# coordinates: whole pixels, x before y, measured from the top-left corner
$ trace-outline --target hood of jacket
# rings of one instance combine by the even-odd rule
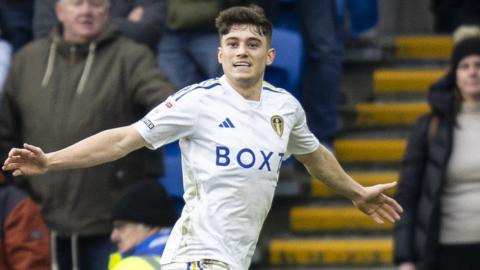
[[[76,91],[79,95],[83,92],[86,81],[87,81],[90,70],[94,62],[96,51],[118,38],[119,32],[117,28],[111,24],[107,25],[104,31],[100,33],[97,37],[86,43],[82,44],[71,44],[66,42],[63,38],[63,28],[61,24],[57,24],[51,32],[50,31],[49,39],[51,43],[49,53],[46,70],[41,84],[43,88],[47,86],[50,80],[55,64],[55,59],[57,54],[61,57],[68,59],[72,64],[86,59],[85,65],[78,85]]]
[[[110,23],[106,27],[97,37],[93,39],[89,42],[82,44],[73,44],[65,42],[63,38],[63,28],[62,24],[58,23],[51,31],[48,37],[51,42],[56,43],[58,50],[59,54],[69,56],[71,48],[74,47],[76,48],[76,52],[81,56],[82,55],[86,56],[88,52],[88,48],[92,43],[96,44],[96,47],[99,48],[108,43],[111,42],[120,36],[120,33],[117,27]]]

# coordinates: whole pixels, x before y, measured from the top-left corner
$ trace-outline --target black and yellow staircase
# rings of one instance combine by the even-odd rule
[[[418,116],[429,111],[426,101],[426,92],[430,84],[440,78],[445,72],[448,56],[452,48],[452,41],[450,37],[442,36],[408,36],[395,39],[393,57],[373,72],[373,83],[374,97],[371,102],[355,104],[352,124],[335,143],[336,156],[352,177],[364,185],[373,185],[397,180],[399,167],[406,144],[406,137],[410,127]],[[318,181],[312,178],[307,199],[301,200],[289,208],[288,233],[273,234],[269,241],[268,245],[268,269],[326,269],[395,269],[392,265],[392,224],[379,225],[374,222],[367,216],[355,209],[349,201],[339,197]],[[395,190],[390,190],[389,195],[393,194]]]

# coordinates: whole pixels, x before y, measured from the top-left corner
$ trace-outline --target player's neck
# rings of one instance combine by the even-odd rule
[[[236,81],[229,80],[227,76],[228,83],[229,82],[233,89],[239,93],[242,97],[248,100],[258,101],[260,100],[263,81],[263,79],[261,79],[254,83],[250,83],[246,82],[245,83]]]

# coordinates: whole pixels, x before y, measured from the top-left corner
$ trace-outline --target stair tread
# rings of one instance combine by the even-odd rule
[[[331,206],[327,207],[321,206],[316,207],[312,206],[298,206],[290,208],[290,227],[294,232],[317,231],[329,231],[352,230],[358,231],[365,230],[391,230],[393,226],[391,223],[379,224],[373,221],[370,217],[353,207],[347,207]]]
[[[414,123],[418,117],[430,111],[430,108],[426,102],[391,102],[387,103],[360,103],[355,106],[356,114],[356,126],[375,126],[398,125],[410,125]]]
[[[399,162],[403,157],[406,144],[406,139],[339,139],[335,141],[334,146],[337,158],[341,162],[347,163],[350,162]]]
[[[430,85],[445,75],[446,71],[445,69],[376,69],[373,74],[374,90],[379,93],[390,92],[425,92],[429,89]]]
[[[270,241],[269,250],[270,248],[270,263],[273,265],[364,265],[387,265],[391,264],[393,243],[391,237],[366,237],[353,239],[341,238],[305,239],[274,239]]]
[[[403,35],[405,36],[400,36],[395,39],[395,57],[399,59],[433,58],[448,58],[453,48],[453,41],[451,36],[445,35]]]

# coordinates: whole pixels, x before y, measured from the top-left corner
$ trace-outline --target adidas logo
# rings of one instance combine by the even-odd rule
[[[235,128],[235,126],[229,118],[227,117],[223,122],[219,124],[219,127],[222,128]]]

